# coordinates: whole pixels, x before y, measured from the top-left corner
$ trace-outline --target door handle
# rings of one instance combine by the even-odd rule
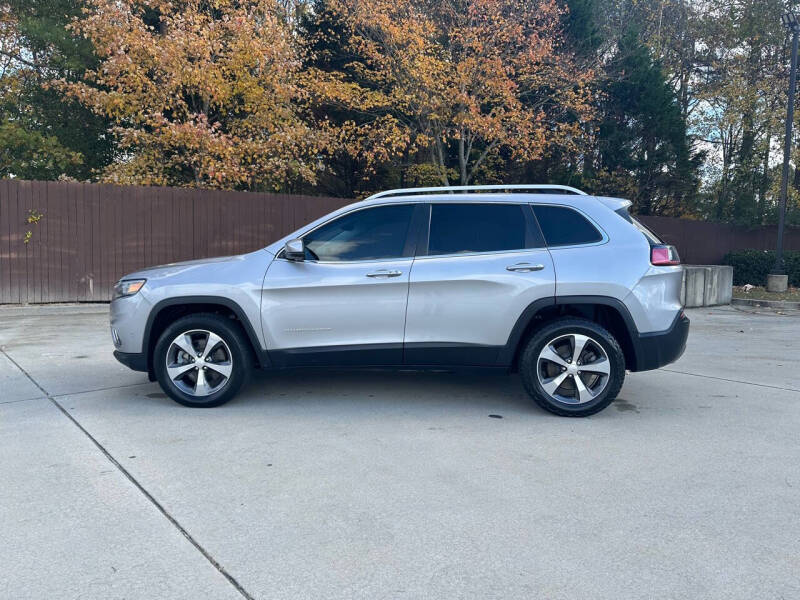
[[[376,271],[369,273],[365,276],[373,278],[386,278],[397,277],[403,274],[398,270],[391,270],[381,269]]]
[[[546,267],[542,264],[518,263],[506,267],[506,270],[516,272],[526,272],[541,271]]]

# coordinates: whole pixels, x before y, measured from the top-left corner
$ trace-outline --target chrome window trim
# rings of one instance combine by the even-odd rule
[[[474,256],[501,255],[508,254],[517,254],[529,252],[545,252],[549,249],[545,247],[540,247],[538,248],[529,248],[479,252],[469,252],[419,256],[415,257],[415,261],[419,260],[447,258]]]

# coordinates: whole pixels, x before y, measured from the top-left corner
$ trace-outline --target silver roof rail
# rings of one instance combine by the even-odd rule
[[[564,192],[577,195],[587,195],[583,191],[573,187],[562,185],[538,184],[511,184],[507,185],[485,185],[463,186],[429,187],[396,189],[383,191],[369,196],[366,200],[392,196],[430,194],[454,192],[502,191],[509,192],[516,190],[534,190],[541,193],[549,191]]]

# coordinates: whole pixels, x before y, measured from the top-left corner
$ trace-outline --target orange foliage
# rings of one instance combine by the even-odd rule
[[[519,160],[538,159],[554,144],[570,147],[580,132],[580,124],[592,115],[588,85],[593,73],[578,70],[569,55],[560,47],[560,10],[555,0],[425,0],[330,0],[326,5],[349,30],[347,52],[357,58],[347,68],[348,73],[310,73],[318,99],[326,103],[373,116],[374,120],[345,124],[343,143],[349,143],[354,154],[368,152],[376,161],[392,154],[422,149],[430,153],[430,162],[437,166],[442,183],[449,184],[447,164],[458,164],[458,179],[466,185],[488,157],[502,149]],[[371,141],[365,146],[359,140],[368,135]]]
[[[84,82],[59,84],[69,95],[113,120],[122,155],[104,174],[104,180],[123,183],[259,189],[280,187],[293,180],[314,181],[313,159],[322,143],[321,134],[308,126],[303,114],[307,97],[300,80],[301,60],[292,35],[281,13],[282,7],[273,0],[240,1],[231,0],[90,0],[86,15],[72,27],[91,41],[101,61],[99,68],[88,73]]]

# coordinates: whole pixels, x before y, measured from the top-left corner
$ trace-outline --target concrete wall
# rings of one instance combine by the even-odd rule
[[[681,299],[686,308],[730,304],[732,293],[733,268],[729,266],[711,265],[684,265],[684,272]]]

